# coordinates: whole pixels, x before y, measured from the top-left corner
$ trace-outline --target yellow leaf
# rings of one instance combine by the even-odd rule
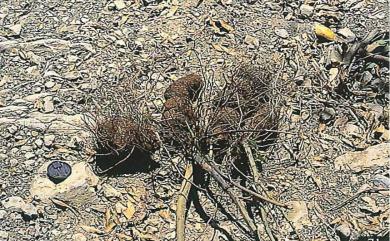
[[[159,212],[159,216],[164,219],[167,220],[171,219],[171,216],[169,211],[167,210],[162,210]]]
[[[314,27],[315,34],[318,36],[332,41],[336,39],[336,36],[334,32],[329,28],[321,24],[317,23]]]
[[[129,220],[132,218],[135,212],[135,208],[133,204],[131,204],[133,203],[129,201],[127,202],[127,206],[126,211],[125,209],[123,213],[125,217]]]
[[[110,222],[111,216],[111,210],[108,208],[107,207],[105,214],[105,218],[104,223],[105,225]]]
[[[116,223],[114,222],[109,222],[109,223],[105,225],[104,231],[107,233],[109,233],[113,230],[116,225]]]
[[[80,225],[81,228],[85,231],[89,233],[102,234],[104,234],[104,232],[94,227],[84,225]]]

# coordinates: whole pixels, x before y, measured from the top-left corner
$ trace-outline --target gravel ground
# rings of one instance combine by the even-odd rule
[[[333,49],[348,46],[349,39],[361,39],[373,29],[387,33],[384,40],[388,47],[388,28],[389,2],[384,0],[368,1],[351,0],[315,1],[238,1],[232,0],[210,1],[152,1],[32,0],[15,1],[5,0],[0,3],[0,240],[175,240],[175,200],[180,187],[179,174],[162,159],[158,167],[142,170],[130,170],[118,176],[83,176],[75,181],[98,179],[97,183],[79,184],[90,191],[72,196],[70,191],[45,202],[46,188],[39,198],[31,194],[33,185],[48,162],[57,160],[88,165],[94,154],[90,147],[91,136],[83,125],[83,116],[90,103],[89,99],[104,84],[115,84],[134,76],[142,86],[154,85],[154,91],[147,97],[153,102],[159,102],[167,85],[188,72],[203,72],[218,79],[241,62],[266,65],[274,61],[280,63],[275,75],[282,80],[281,89],[286,89],[279,140],[274,146],[259,155],[265,158],[261,180],[274,198],[284,202],[296,202],[298,214],[286,214],[267,205],[267,218],[276,240],[367,240],[374,237],[385,237],[388,224],[388,194],[382,187],[388,190],[389,178],[385,158],[377,165],[360,170],[337,168],[337,157],[347,153],[376,148],[374,152],[386,154],[389,138],[389,94],[388,89],[389,66],[366,58],[355,58],[345,85],[349,91],[340,93],[332,83],[334,66]],[[209,223],[193,206],[188,213],[187,240],[252,240],[223,215],[218,213],[219,229]],[[328,26],[345,40],[319,41],[313,31],[314,22]],[[210,213],[218,210],[201,195],[200,200]],[[221,199],[228,209],[229,200]],[[266,233],[263,240],[270,240]]]

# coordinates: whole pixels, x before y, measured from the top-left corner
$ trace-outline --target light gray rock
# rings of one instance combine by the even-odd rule
[[[300,7],[300,13],[305,17],[309,17],[313,15],[314,11],[314,7],[306,4],[302,4]]]
[[[36,207],[33,204],[29,203],[22,206],[22,215],[25,220],[32,220],[38,218],[38,211]]]
[[[282,29],[275,29],[275,34],[280,37],[285,39],[289,37],[289,35],[287,31],[288,30]]]
[[[8,240],[9,236],[8,232],[4,231],[0,231],[0,240],[3,241]]]
[[[4,210],[0,210],[0,220],[6,219],[5,218],[7,214],[8,213]]]
[[[20,114],[28,110],[28,107],[24,106],[6,106],[4,107],[0,107],[0,113],[1,115],[12,114],[10,115]]]
[[[35,157],[36,156],[35,153],[31,152],[28,152],[23,156],[27,159],[31,159]]]
[[[49,147],[53,145],[55,139],[55,135],[45,135],[43,139],[44,145],[47,147]]]
[[[55,82],[51,81],[49,81],[45,83],[45,87],[49,89],[54,87],[55,86]]]
[[[12,167],[16,167],[18,165],[19,161],[16,159],[13,158],[9,160],[10,166]]]
[[[336,231],[341,238],[346,239],[344,238],[349,238],[351,235],[351,229],[349,223],[344,222],[342,223],[338,226],[336,227]]]
[[[51,96],[48,96],[43,99],[44,104],[43,109],[45,113],[50,113],[54,111],[54,105],[53,100]]]
[[[40,148],[41,146],[42,148],[43,143],[42,139],[36,139],[34,142],[35,145]]]
[[[343,28],[339,30],[338,29],[338,33],[344,37],[349,42],[351,42],[355,40],[356,39],[356,35],[348,28]]]
[[[2,161],[6,159],[7,159],[8,156],[5,154],[0,154],[0,161]]]
[[[18,129],[17,126],[13,125],[11,125],[11,126],[7,128],[9,133],[13,135],[14,134],[16,133]]]
[[[55,184],[47,178],[47,172],[46,174],[47,166],[51,163],[47,163],[40,168],[37,175],[32,182],[30,189],[31,196],[35,197],[39,199],[43,202],[49,203],[51,198],[57,198],[61,200],[67,201],[75,205],[81,204],[96,199],[96,193],[94,188],[97,184],[99,179],[92,171],[88,164],[84,162],[76,163],[71,163],[67,162],[72,166],[72,172],[70,176],[65,180],[61,183]]]
[[[22,29],[22,25],[20,24],[16,24],[9,27],[9,28],[13,33],[15,35],[19,36],[21,33]]]
[[[8,200],[2,201],[2,206],[3,204],[4,208],[10,211],[16,212],[20,212],[22,211],[22,207],[26,204],[22,197],[16,196],[12,196],[7,199]]]
[[[371,168],[378,167],[382,167],[387,166],[389,162],[390,150],[390,143],[384,143],[368,147],[366,150],[362,151],[349,152],[336,158],[334,162],[336,170],[351,170],[354,172],[360,172]]]
[[[122,195],[121,193],[109,184],[104,184],[102,187],[104,195],[106,195],[104,196],[108,198],[117,197],[121,197]]]
[[[34,103],[35,102],[39,99],[52,95],[49,93],[40,93],[38,94],[29,95],[23,98],[23,100]]]

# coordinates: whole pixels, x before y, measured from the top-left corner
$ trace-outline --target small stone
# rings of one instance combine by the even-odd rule
[[[366,170],[380,167],[384,167],[388,165],[388,158],[390,154],[390,143],[384,143],[372,146],[371,146],[364,150],[360,151],[348,152],[336,158],[334,162],[335,168],[337,170],[347,170],[351,171],[355,173],[361,172]]]
[[[6,219],[5,218],[7,214],[8,213],[4,210],[0,210],[0,220]]]
[[[356,35],[348,28],[343,28],[339,30],[338,29],[338,33],[344,37],[349,42],[351,42],[355,40],[356,39]]]
[[[114,3],[115,6],[117,10],[121,10],[127,7],[126,6],[126,5],[124,1],[122,0],[115,0]]]
[[[34,158],[35,156],[36,155],[32,152],[28,152],[25,154],[25,158],[29,160],[30,159]]]
[[[126,42],[125,41],[120,39],[121,40],[118,40],[114,43],[119,47],[126,47]]]
[[[17,132],[18,128],[16,127],[18,126],[12,125],[9,127],[8,128],[8,132],[13,135]]]
[[[45,83],[45,87],[49,89],[55,86],[55,82],[51,81],[49,81]]]
[[[22,211],[22,207],[25,205],[25,201],[21,197],[17,196],[11,196],[6,200],[1,202],[5,209],[6,209],[13,212],[20,212]]]
[[[72,238],[73,241],[87,241],[87,238],[83,235],[85,234],[79,233],[77,233],[73,235]]]
[[[79,58],[77,56],[73,55],[69,55],[68,57],[68,61],[72,63],[78,62],[77,61]]]
[[[47,96],[49,97],[46,97],[43,99],[44,103],[43,109],[45,113],[49,113],[54,111],[54,104],[51,96]]]
[[[383,175],[378,174],[374,176],[371,180],[375,186],[381,187],[385,188],[390,189],[390,178]]]
[[[117,190],[115,188],[108,184],[105,184],[102,186],[104,195],[108,198],[113,197],[120,197],[122,194]]]
[[[1,161],[5,160],[8,156],[5,154],[0,154],[0,161]]]
[[[21,34],[22,26],[21,24],[18,24],[14,25],[8,28],[13,32],[13,35],[19,36]]]
[[[348,223],[344,222],[342,224],[336,227],[336,232],[339,236],[339,237],[343,239],[348,238],[350,237],[351,233],[350,225]]]
[[[275,29],[275,34],[280,37],[285,39],[289,37],[289,36],[288,32],[284,29]]]
[[[246,44],[247,44],[251,47],[258,47],[260,43],[258,39],[252,36],[248,35],[247,34],[244,40]]]
[[[57,236],[61,235],[61,232],[58,230],[54,229],[53,231],[52,229],[52,234],[53,236]]]
[[[24,163],[24,164],[27,168],[28,169],[36,165],[34,165],[36,161],[37,160],[31,159],[30,160],[26,160]]]
[[[22,206],[22,215],[23,219],[29,221],[27,220],[32,220],[38,218],[38,211],[36,207],[32,204],[30,203]]]
[[[0,231],[0,240],[8,240],[9,236],[8,232],[4,231]]]
[[[33,90],[34,93],[40,93],[42,90],[42,88],[38,86],[34,86],[32,90]]]
[[[38,147],[42,147],[43,143],[42,139],[36,139],[34,142],[34,144]]]
[[[18,165],[19,161],[16,159],[13,158],[9,160],[11,168],[12,167],[16,167]]]
[[[121,202],[117,202],[115,206],[115,209],[118,214],[119,214],[126,210],[126,208]]]
[[[306,4],[302,4],[300,7],[300,12],[304,17],[308,17],[312,16],[314,11],[314,7]]]
[[[55,135],[45,135],[43,139],[44,143],[45,146],[48,147],[52,146],[54,142],[55,138]]]

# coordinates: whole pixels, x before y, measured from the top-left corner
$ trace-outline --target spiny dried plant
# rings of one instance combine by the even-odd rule
[[[103,162],[114,162],[112,163],[103,163],[106,169],[97,171],[101,174],[107,173],[119,165],[128,161],[128,165],[134,165],[130,160],[136,159],[131,157],[137,156],[137,163],[149,156],[160,148],[160,144],[155,127],[153,126],[153,122],[150,116],[145,110],[145,101],[144,97],[141,93],[139,86],[134,83],[130,77],[119,84],[102,86],[93,99],[93,107],[89,112],[90,117],[87,125],[89,129],[93,134],[95,138],[97,157],[104,157]],[[145,158],[138,158],[140,156]]]
[[[195,74],[190,74],[177,80],[168,87],[164,94],[166,101],[164,104],[164,110],[162,115],[163,135],[162,135],[166,141],[176,143],[180,142],[185,143],[191,143],[190,140],[191,131],[194,127],[197,117],[193,105],[194,100],[196,99],[202,86],[202,80],[200,76]]]

